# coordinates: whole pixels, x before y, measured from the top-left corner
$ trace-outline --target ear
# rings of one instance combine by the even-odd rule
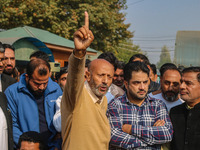
[[[149,69],[150,71],[151,69],[150,65],[147,65],[147,66]]]
[[[29,78],[28,74],[25,74],[25,78],[26,82],[28,82]]]
[[[156,73],[155,78],[155,80],[156,82],[158,77]]]
[[[86,79],[88,82],[91,80],[91,73],[89,71],[85,71]]]
[[[148,79],[148,85],[150,85],[151,81],[150,76]]]
[[[52,73],[52,72],[50,71],[49,76],[51,79]]]
[[[160,75],[160,83],[163,79]]]
[[[128,83],[125,79],[124,81],[124,84],[126,89],[128,89]]]

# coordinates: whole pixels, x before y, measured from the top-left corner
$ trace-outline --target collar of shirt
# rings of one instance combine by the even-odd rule
[[[194,107],[192,107],[187,104],[186,103],[186,108],[189,110],[193,108]]]
[[[200,103],[198,103],[193,107],[189,106],[186,102],[185,104],[187,109],[190,110],[195,109],[199,109],[200,107]]]
[[[110,87],[109,86],[109,91],[112,95],[116,96],[118,94],[117,87],[112,83]]]
[[[86,80],[84,85],[92,99],[94,103],[99,103],[100,105],[103,101],[103,96],[102,99],[99,99],[92,91],[87,81]]]

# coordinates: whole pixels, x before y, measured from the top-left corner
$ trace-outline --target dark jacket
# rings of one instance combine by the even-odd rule
[[[2,92],[4,92],[7,87],[17,82],[16,81],[16,80],[10,76],[3,73],[2,75],[1,73],[1,80],[2,88]]]
[[[40,132],[39,123],[39,115],[38,106],[36,102],[34,95],[28,90],[25,78],[25,74],[21,74],[20,81],[8,87],[5,92],[6,96],[8,100],[8,108],[10,108],[12,116],[13,124],[13,136],[15,145],[17,146],[19,138],[20,135],[24,132],[31,131],[35,131]],[[49,131],[52,133],[50,139],[48,142],[49,146],[50,147],[54,147],[58,143],[52,143],[55,141],[50,141],[51,140],[53,140],[53,136],[57,134],[57,132],[54,127],[52,122],[54,114],[55,114],[55,103],[57,98],[61,95],[62,95],[62,91],[60,87],[57,83],[53,82],[49,77],[49,80],[46,88],[44,94],[44,106],[46,123],[47,123]]]
[[[148,89],[148,93],[150,93],[156,91],[160,89],[160,84],[150,80],[150,84]]]
[[[170,115],[174,131],[173,138],[171,144],[171,150],[195,150],[200,149],[200,103],[196,104],[194,108],[190,109],[187,108],[186,103],[184,103],[182,104],[172,108],[170,111]]]
[[[7,107],[7,101],[6,97],[4,93],[0,92],[0,107],[2,110],[5,116],[7,122],[8,134],[8,150],[13,150],[13,136],[12,125],[12,121],[11,114]]]

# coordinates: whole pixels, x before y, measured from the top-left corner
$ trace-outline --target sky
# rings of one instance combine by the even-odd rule
[[[171,59],[173,60],[175,46],[175,42],[176,36],[177,31],[187,30],[192,31],[200,31],[200,0],[127,0],[128,9],[123,11],[126,13],[126,19],[125,23],[130,23],[131,25],[129,28],[130,31],[134,32],[133,44],[139,45],[143,52],[146,52],[150,62],[155,64],[159,61],[160,57],[160,53],[163,46],[166,45],[170,51]]]

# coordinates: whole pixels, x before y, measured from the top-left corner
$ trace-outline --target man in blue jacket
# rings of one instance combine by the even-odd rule
[[[57,147],[56,144],[55,138],[54,138],[57,133],[52,123],[52,119],[54,115],[55,111],[55,101],[61,94],[62,96],[62,91],[58,84],[54,82],[49,78],[50,74],[50,66],[48,62],[44,60],[40,59],[34,59],[29,62],[27,66],[27,73],[22,75],[19,82],[12,85],[6,89],[5,93],[7,97],[8,101],[8,106],[11,111],[13,122],[13,131],[14,141],[16,148],[20,135],[24,132],[31,131],[35,131],[41,133],[45,143],[48,145],[49,149]]]

